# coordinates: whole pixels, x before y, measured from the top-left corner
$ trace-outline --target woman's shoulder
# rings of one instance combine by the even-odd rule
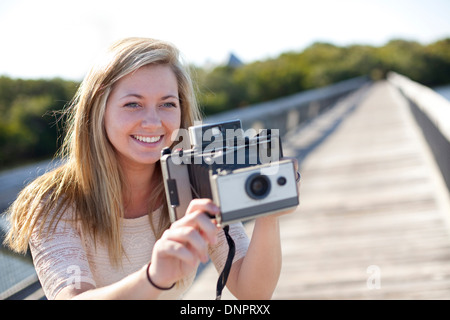
[[[33,234],[37,231],[46,235],[53,233],[57,230],[61,233],[64,233],[68,228],[73,229],[79,229],[79,224],[77,218],[75,203],[67,203],[63,198],[58,199],[53,202],[49,197],[42,199],[34,219],[37,220],[33,229]]]

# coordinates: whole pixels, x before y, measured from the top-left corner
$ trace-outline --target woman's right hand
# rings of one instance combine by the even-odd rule
[[[177,281],[191,274],[198,266],[199,262],[208,262],[208,245],[216,243],[218,228],[207,214],[215,216],[219,212],[219,208],[209,199],[195,199],[191,201],[184,217],[173,223],[170,228],[165,231],[160,239],[155,244],[152,254],[151,264],[148,271],[150,277],[155,284],[163,288],[167,288]]]

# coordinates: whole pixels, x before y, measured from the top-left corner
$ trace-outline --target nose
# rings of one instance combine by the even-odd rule
[[[143,116],[141,120],[141,127],[147,129],[151,129],[161,127],[162,124],[161,119],[157,110],[157,108],[150,106],[150,107],[145,107]]]

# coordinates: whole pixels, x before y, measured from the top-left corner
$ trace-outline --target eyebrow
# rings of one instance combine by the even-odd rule
[[[179,100],[180,100],[178,96],[172,95],[171,94],[163,97],[162,96],[162,100],[167,100],[165,99],[173,98]]]
[[[134,93],[130,93],[120,98],[120,99],[124,99],[130,97],[135,97],[139,99],[143,99],[145,98],[141,95]],[[166,100],[172,98],[179,100],[181,99],[178,96],[170,94],[167,95],[162,97],[161,100]]]

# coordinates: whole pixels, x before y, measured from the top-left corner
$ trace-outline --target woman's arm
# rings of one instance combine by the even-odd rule
[[[206,262],[208,258],[207,253],[208,245],[216,243],[218,229],[212,222],[205,212],[215,215],[218,209],[210,200],[202,199],[197,199],[192,201],[185,216],[171,225],[171,226],[154,245],[150,267],[144,266],[136,272],[113,284],[99,288],[95,288],[90,284],[82,282],[78,289],[69,286],[64,288],[56,295],[55,299],[155,299],[163,292],[150,283],[148,277],[152,279],[153,283],[162,288],[169,288],[177,281],[188,276],[197,268],[200,261]]]
[[[278,218],[275,216],[268,216],[256,219],[251,241],[246,256],[233,264],[230,273],[227,286],[232,294],[239,299],[270,299],[277,284],[281,269],[282,260]]]
[[[70,299],[79,300],[121,300],[128,299],[132,300],[147,299],[156,299],[160,295],[161,291],[151,285],[148,281],[146,273],[147,271],[147,266],[144,266],[143,268],[119,281],[113,284],[100,288],[96,288],[91,284],[85,283],[81,283],[78,289],[70,287],[63,288],[57,295],[55,299],[62,300]]]

